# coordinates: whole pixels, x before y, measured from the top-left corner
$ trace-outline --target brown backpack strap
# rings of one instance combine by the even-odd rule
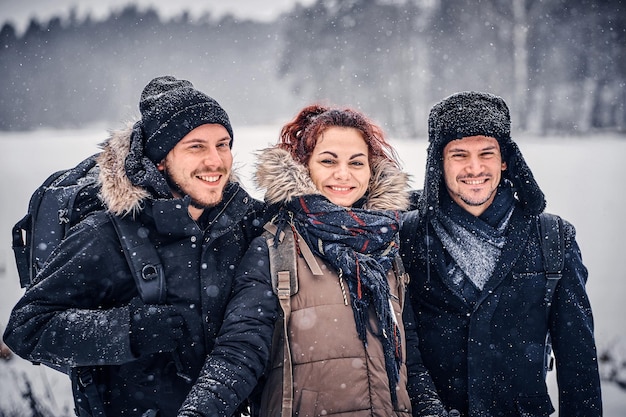
[[[399,254],[395,256],[393,263],[393,267],[397,282],[398,290],[398,295],[401,307],[404,308],[405,296],[407,286],[408,287],[410,280],[409,274],[407,273],[405,269],[400,255]]]
[[[288,332],[288,327],[291,311],[291,296],[298,292],[297,267],[297,254],[293,235],[290,230],[286,234],[282,231],[278,232],[277,227],[271,223],[264,225],[266,240],[269,250],[270,267],[273,290],[278,297],[283,314],[282,326],[283,338],[283,348],[284,356],[283,361],[282,416],[291,416],[293,407],[293,367]],[[278,238],[278,245],[274,244]]]
[[[313,254],[311,250],[306,243],[299,233],[296,231],[298,239],[298,246],[302,255],[306,262],[313,275],[320,276],[324,274]]]
[[[290,279],[289,292],[287,296],[293,295],[298,292],[297,268],[297,260],[295,242],[292,233],[286,233],[283,231],[278,232],[277,227],[271,223],[267,223],[264,227],[267,244],[269,249],[270,269],[273,289],[275,293],[280,296],[277,291],[278,289],[278,278],[280,272],[288,272]],[[278,239],[278,245],[276,245],[275,239]],[[286,287],[283,284],[283,289]]]
[[[282,416],[291,416],[293,408],[293,367],[289,340],[288,326],[291,313],[291,296],[298,292],[297,260],[298,256],[294,234],[291,229],[278,232],[277,226],[271,222],[264,225],[266,241],[269,249],[270,269],[273,289],[277,296],[283,313],[282,328],[283,350],[284,354],[283,363]],[[299,250],[314,275],[323,275],[323,272],[310,249],[296,230]],[[276,239],[279,240],[276,246]]]
[[[283,348],[284,355],[283,368],[282,410],[282,416],[291,416],[293,405],[293,371],[290,345],[288,335],[288,326],[291,310],[290,298],[291,286],[291,279],[289,271],[280,271],[278,274],[278,285],[277,292],[281,307],[284,315],[283,320],[283,339],[284,343]]]

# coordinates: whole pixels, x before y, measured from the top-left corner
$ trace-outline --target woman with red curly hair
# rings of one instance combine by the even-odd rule
[[[275,245],[282,256],[290,256],[296,265],[297,279],[281,301],[284,313],[276,325],[271,364],[267,373],[258,416],[412,416],[411,403],[407,386],[407,344],[402,316],[406,280],[398,255],[400,211],[409,206],[408,176],[401,171],[394,149],[385,139],[381,129],[358,111],[313,105],[301,110],[294,119],[283,127],[278,144],[259,153],[256,174],[257,185],[265,191],[265,201],[276,209],[277,214],[266,228],[271,232],[255,240],[241,265],[245,274],[270,274],[270,253],[267,245]],[[278,243],[284,233],[294,240],[296,249],[289,252]]]

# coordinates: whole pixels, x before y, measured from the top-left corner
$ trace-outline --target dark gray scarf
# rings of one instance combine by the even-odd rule
[[[506,240],[505,232],[514,208],[514,198],[511,188],[505,185],[499,187],[493,203],[481,216],[477,217],[469,213],[452,201],[450,197],[446,194],[442,200],[442,207],[437,216],[430,221],[443,246],[453,260],[448,265],[448,274],[445,278],[452,288],[457,288],[460,292],[464,284],[468,282],[480,292],[492,275]]]

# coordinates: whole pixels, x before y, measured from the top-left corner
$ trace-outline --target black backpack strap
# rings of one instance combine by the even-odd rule
[[[553,296],[557,285],[562,276],[562,272],[564,267],[564,233],[563,222],[560,216],[548,213],[541,213],[539,216],[539,235],[541,243],[542,255],[546,281],[544,300],[546,311],[546,318],[549,319]],[[554,365],[554,359],[552,355],[552,347],[550,333],[546,334],[546,346],[544,364],[545,373],[552,370]]]
[[[546,308],[547,315],[549,316],[553,296],[557,285],[562,276],[562,272],[564,267],[564,236],[562,219],[557,215],[546,213],[541,213],[539,217],[539,225],[542,251],[544,270],[547,278],[545,295],[544,299]]]
[[[118,235],[121,244],[128,264],[131,269],[134,278],[136,282],[139,293],[144,302],[150,304],[161,304],[165,303],[166,291],[165,276],[163,266],[155,247],[148,237],[148,229],[144,227],[141,223],[126,216],[122,217],[109,213],[110,218]]]
[[[76,367],[71,369],[70,377],[72,382],[74,391],[79,390],[86,399],[87,404],[83,404],[84,399],[79,399],[74,395],[75,407],[75,414],[80,417],[106,417],[102,400],[98,391],[97,385],[94,380],[94,370],[89,367]],[[84,407],[88,404],[88,408]]]
[[[410,255],[411,251],[401,250],[405,248],[418,248],[417,239],[423,237],[417,233],[417,229],[420,219],[420,212],[416,209],[414,210],[410,210],[402,213],[402,222],[400,228],[400,246],[402,259],[408,269],[412,268],[415,257]]]
[[[119,238],[126,260],[130,268],[140,295],[144,302],[150,304],[164,304],[166,295],[165,274],[160,258],[155,247],[148,237],[148,230],[139,222],[127,217],[119,217],[109,212],[108,214]],[[75,396],[76,414],[81,417],[105,417],[103,403],[94,380],[96,370],[90,367],[76,367],[71,370],[72,383],[86,398],[89,410],[82,406]],[[179,358],[175,353],[174,358],[180,376],[186,377],[179,372],[181,367]]]

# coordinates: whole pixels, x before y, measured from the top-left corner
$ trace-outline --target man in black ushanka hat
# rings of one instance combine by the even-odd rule
[[[587,275],[575,237],[575,227],[556,216],[544,214],[545,198],[511,135],[509,108],[501,97],[481,92],[461,92],[448,97],[434,106],[429,114],[429,144],[424,188],[419,196],[417,209],[406,213],[402,229],[401,252],[411,278],[409,291],[419,337],[421,358],[445,407],[458,410],[463,417],[512,416],[548,416],[554,411],[546,385],[546,340],[549,333],[557,365],[560,416],[602,416],[601,395],[591,309],[585,286]],[[560,233],[541,232],[540,220],[550,220],[548,228],[560,226]],[[565,263],[554,272],[549,264],[561,259]],[[543,244],[557,247],[544,257]]]
[[[250,197],[232,174],[233,131],[227,114],[217,101],[197,89],[188,81],[165,75],[151,80],[144,88],[139,101],[140,119],[133,125],[111,133],[98,157],[100,194],[105,210],[97,211],[73,227],[46,262],[37,279],[14,308],[3,339],[16,354],[29,360],[71,369],[76,412],[80,416],[138,417],[151,416],[215,415],[230,416],[252,391],[268,360],[274,322],[278,306],[269,282],[252,281],[248,276],[236,277],[237,266],[264,223],[264,205]],[[113,224],[112,216],[126,217],[136,224],[136,235],[146,235],[158,254],[164,285],[159,287],[161,303],[141,297]],[[143,275],[144,282],[157,274]]]

